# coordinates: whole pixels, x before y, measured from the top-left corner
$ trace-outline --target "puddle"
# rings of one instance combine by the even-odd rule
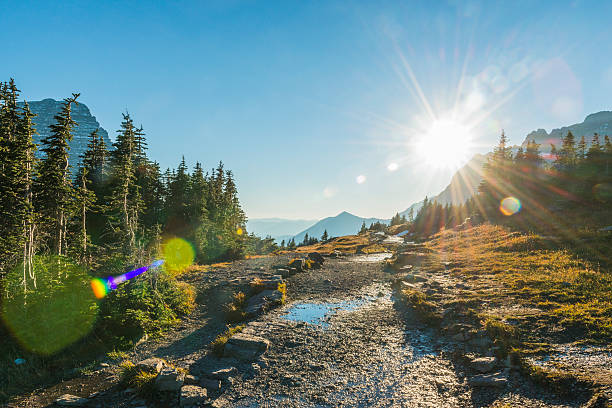
[[[380,301],[390,301],[391,295],[389,288],[378,285],[369,287],[366,293],[355,299],[332,302],[306,302],[296,303],[291,306],[281,318],[297,322],[303,322],[325,328],[329,327],[329,320],[332,316],[341,311],[353,311],[368,304]]]
[[[389,252],[385,252],[381,253],[375,253],[362,255],[358,255],[351,258],[349,259],[353,262],[371,263],[380,262],[393,256],[393,254]]]
[[[565,345],[558,345],[554,351],[549,355],[529,358],[530,362],[539,366],[547,368],[554,368],[560,364],[567,367],[579,367],[592,370],[605,370],[612,373],[611,367],[612,355],[612,349],[603,347],[596,347]]]

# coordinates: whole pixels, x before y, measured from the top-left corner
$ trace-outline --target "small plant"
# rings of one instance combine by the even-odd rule
[[[107,353],[107,357],[111,360],[115,361],[119,361],[127,359],[129,356],[128,352],[114,350],[112,351]]]
[[[411,306],[423,321],[433,326],[439,325],[442,319],[441,315],[436,312],[436,305],[433,303],[426,300],[426,295],[418,290],[403,289],[401,293],[403,298],[407,304]]]
[[[235,334],[240,332],[244,329],[245,325],[240,325],[232,327],[228,327],[226,331],[216,337],[214,341],[209,345],[214,354],[218,356],[218,357],[222,357],[224,352],[224,348],[228,340]]]
[[[277,289],[282,295],[281,302],[281,304],[284,304],[286,300],[286,283],[279,283]]]
[[[240,322],[246,320],[246,314],[244,311],[244,307],[246,303],[246,295],[242,292],[238,292],[233,295],[233,301],[226,305],[225,310],[225,316],[227,321],[234,323]]]
[[[150,399],[156,394],[155,386],[155,378],[157,377],[157,373],[152,372],[148,372],[137,367],[133,362],[126,360],[120,364],[120,384],[125,387],[136,389],[137,394],[145,398]]]

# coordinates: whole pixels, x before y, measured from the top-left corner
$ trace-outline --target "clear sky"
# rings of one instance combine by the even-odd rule
[[[446,187],[454,168],[475,152],[488,152],[504,128],[512,143],[520,143],[530,130],[580,123],[588,113],[612,109],[612,2],[600,1],[413,1],[284,1],[81,1],[3,1],[0,17],[0,81],[14,76],[26,99],[63,98],[77,91],[104,128],[113,136],[126,109],[144,126],[150,145],[149,155],[164,168],[177,165],[183,154],[190,165],[198,161],[211,168],[221,159],[236,174],[241,200],[249,217],[323,218],[346,210],[361,216],[387,217]],[[450,136],[428,138],[427,149],[446,149],[446,155],[423,154],[420,142],[436,128],[473,139],[467,152]],[[462,150],[455,157],[447,156],[456,149]]]

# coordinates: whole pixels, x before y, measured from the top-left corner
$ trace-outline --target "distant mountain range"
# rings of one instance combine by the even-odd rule
[[[528,141],[533,140],[540,145],[541,152],[549,154],[551,142],[559,149],[561,145],[561,138],[566,136],[569,130],[574,134],[577,143],[583,135],[588,145],[591,144],[592,137],[597,132],[600,136],[600,140],[603,144],[603,136],[612,134],[612,111],[602,111],[588,115],[582,123],[575,124],[557,129],[553,129],[550,133],[543,129],[539,129],[528,134],[521,145],[524,149]],[[482,166],[486,161],[487,155],[477,154],[463,167],[456,172],[448,186],[439,194],[428,199],[444,205],[449,204],[462,204],[475,194],[482,178]],[[414,216],[422,206],[423,201],[418,201],[399,214],[407,216],[412,208]],[[512,152],[516,152],[518,146],[514,146]]]
[[[99,135],[103,137],[105,143],[108,149],[112,149],[111,141],[106,130],[102,128],[87,106],[79,101],[78,105],[73,105],[71,111],[72,117],[78,125],[73,128],[73,138],[69,143],[69,162],[72,174],[76,173],[77,168],[81,161],[81,155],[86,151],[90,134],[97,129]],[[33,138],[35,143],[40,144],[43,139],[50,135],[50,130],[49,126],[55,122],[54,116],[60,111],[62,102],[48,98],[40,101],[28,101],[29,109],[36,115],[33,120],[37,133]],[[38,155],[42,154],[39,146]],[[22,102],[18,105],[23,106]]]
[[[277,218],[263,218],[259,219],[249,219],[247,222],[247,231],[261,237],[271,236],[279,243],[283,240],[289,240],[295,235],[316,223],[318,220],[296,220]]]
[[[603,144],[603,136],[608,135],[612,135],[612,111],[602,111],[587,116],[583,122],[558,129],[554,129],[549,133],[543,129],[539,129],[528,134],[522,144],[524,148],[529,140],[533,140],[540,145],[540,150],[545,153],[549,153],[551,149],[550,145],[553,144],[557,147],[557,149],[561,147],[561,137],[565,137],[570,130],[574,136],[577,143],[583,135],[588,145],[590,145],[593,135],[597,132],[600,136],[600,140]]]
[[[476,154],[473,158],[454,174],[449,184],[442,192],[437,195],[432,197],[428,197],[428,200],[437,202],[443,205],[450,204],[456,205],[465,203],[469,198],[475,194],[482,179],[482,165],[486,162],[487,156],[480,154]],[[423,201],[418,201],[399,214],[408,217],[411,209],[412,209],[414,217],[423,204]]]
[[[305,234],[307,234],[312,237],[320,238],[324,231],[327,230],[329,236],[340,236],[357,234],[364,221],[366,226],[370,226],[370,224],[378,222],[389,223],[390,219],[366,218],[362,218],[344,211],[336,216],[324,218],[305,230],[295,235],[295,242],[298,243],[303,241]]]
[[[347,212],[343,212],[334,217],[329,217],[317,222],[310,220],[258,219],[249,221],[247,225],[249,232],[254,232],[259,236],[271,235],[279,242],[283,239],[287,240],[294,236],[296,243],[302,242],[305,234],[319,238],[327,228],[329,236],[339,236],[357,233],[363,222],[369,225],[378,221],[388,223],[389,220],[373,218],[362,218]],[[555,144],[558,149],[561,145],[561,137],[566,136],[569,130],[573,133],[577,142],[583,134],[589,146],[595,132],[600,135],[603,144],[603,135],[612,135],[612,111],[602,111],[587,116],[583,122],[553,130],[549,133],[543,129],[539,129],[528,134],[522,144],[524,148],[530,139],[541,145],[540,150],[544,153],[550,152],[550,143]],[[462,204],[475,194],[482,179],[482,166],[486,161],[487,155],[477,154],[454,174],[448,186],[440,193],[427,199],[443,204]],[[398,214],[408,217],[411,208],[415,216],[424,203],[420,200]],[[518,146],[514,146],[512,150],[516,152]]]

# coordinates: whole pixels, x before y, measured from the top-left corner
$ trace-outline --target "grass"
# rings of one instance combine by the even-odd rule
[[[545,332],[553,326],[560,324],[563,328],[564,340],[592,343],[609,343],[612,338],[612,274],[598,264],[593,264],[592,259],[581,258],[567,248],[567,243],[553,237],[543,237],[536,234],[514,232],[505,227],[485,224],[465,231],[442,231],[425,245],[437,252],[424,266],[431,270],[440,269],[442,259],[452,265],[451,273],[475,283],[475,295],[482,300],[489,299],[512,305],[545,310],[540,316]],[[509,316],[497,316],[501,320]],[[609,255],[600,253],[604,257]]]
[[[155,380],[157,376],[156,372],[150,372],[138,368],[133,362],[127,360],[120,363],[120,384],[124,387],[134,389],[138,395],[147,399],[151,399],[156,393],[155,384]]]
[[[411,306],[418,315],[421,320],[430,325],[435,326],[439,325],[442,319],[441,315],[437,311],[437,306],[433,303],[428,301],[426,295],[418,290],[405,289],[401,291],[401,295],[406,303]]]
[[[217,336],[214,341],[209,345],[213,353],[219,357],[222,357],[224,352],[224,348],[228,340],[234,335],[240,332],[244,329],[245,325],[236,325],[238,326],[228,327],[226,331]]]

